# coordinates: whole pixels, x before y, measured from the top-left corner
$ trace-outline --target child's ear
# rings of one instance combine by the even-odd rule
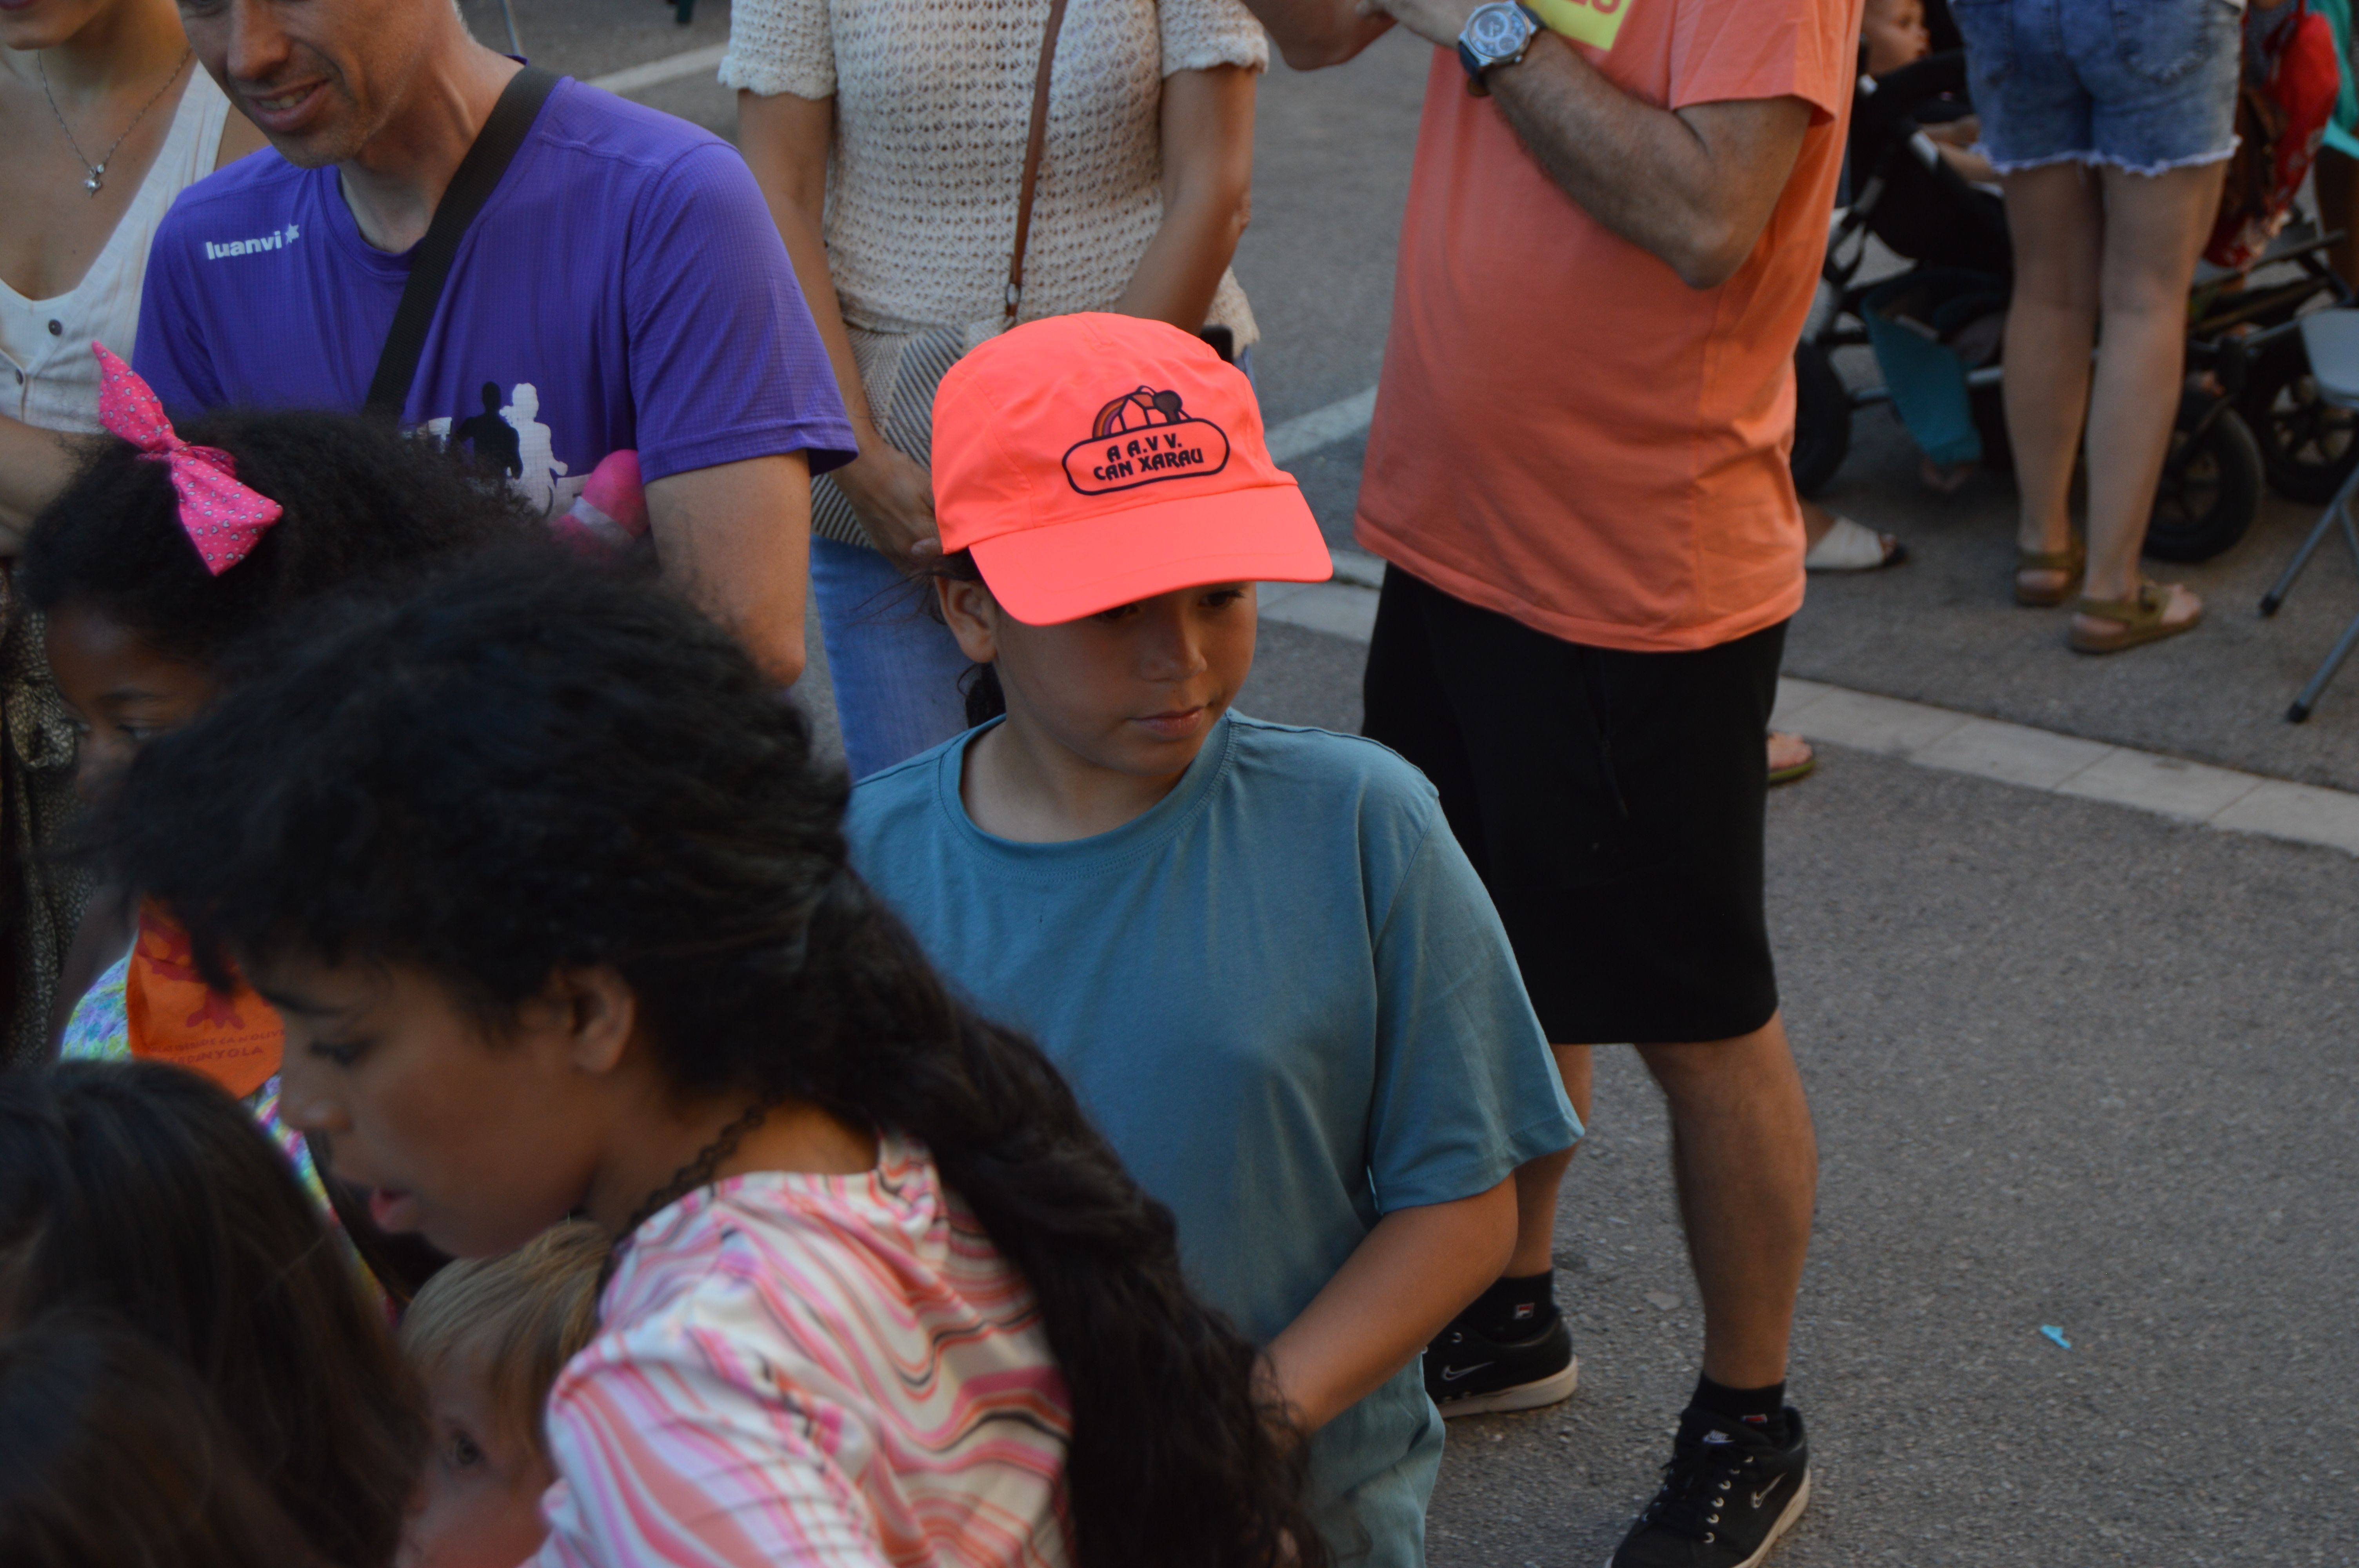
[[[980,582],[938,576],[933,582],[943,618],[968,660],[984,665],[997,660],[996,631],[1000,611],[987,588]]]

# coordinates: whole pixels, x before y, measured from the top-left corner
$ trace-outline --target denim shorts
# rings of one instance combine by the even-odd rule
[[[1967,45],[1970,91],[1981,120],[1983,150],[2001,173],[2065,161],[2108,164],[2146,175],[2226,159],[2234,150],[2243,8],[2228,0],[1951,0],[1951,14]]]

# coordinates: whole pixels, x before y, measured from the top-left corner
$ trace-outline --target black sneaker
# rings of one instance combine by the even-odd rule
[[[1799,1515],[1810,1496],[1807,1445],[1800,1416],[1791,1406],[1783,1411],[1788,1432],[1782,1444],[1752,1427],[1690,1406],[1682,1415],[1671,1461],[1664,1466],[1664,1483],[1610,1560],[1608,1568],[1755,1568]]]
[[[1545,1326],[1522,1338],[1495,1339],[1459,1319],[1430,1343],[1423,1360],[1427,1390],[1445,1418],[1541,1408],[1569,1398],[1577,1385],[1578,1367],[1562,1314],[1551,1311]]]

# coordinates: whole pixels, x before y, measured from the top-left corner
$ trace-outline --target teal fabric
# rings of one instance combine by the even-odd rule
[[[1981,460],[1984,444],[1973,416],[1965,364],[1946,344],[1894,318],[1903,314],[1945,335],[1979,315],[2006,306],[2005,284],[1994,279],[1996,288],[1985,288],[1984,276],[1956,269],[1923,268],[1873,288],[1864,296],[1863,316],[1874,351],[1896,410],[1912,438],[1933,461],[1946,467]]]
[[[1156,807],[1114,832],[1070,843],[1022,844],[984,834],[965,814],[959,790],[968,733],[858,784],[845,823],[858,870],[908,923],[935,962],[984,1011],[1028,1032],[1049,1052],[1139,1182],[1176,1213],[1183,1260],[1198,1291],[1261,1343],[1290,1324],[1387,1211],[1471,1197],[1580,1136],[1497,916],[1419,773],[1375,741],[1231,716],[1217,725],[1181,783]],[[1422,1563],[1424,1512],[1442,1448],[1442,1427],[1414,1362],[1310,1441],[1313,1508],[1339,1560],[1403,1568]]]

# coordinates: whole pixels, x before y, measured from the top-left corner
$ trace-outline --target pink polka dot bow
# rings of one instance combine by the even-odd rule
[[[165,463],[179,498],[179,522],[212,575],[218,576],[243,559],[282,513],[282,506],[236,480],[232,456],[218,449],[189,445],[175,433],[152,389],[126,363],[99,342],[91,345],[102,367],[100,418],[106,430],[136,445],[147,457]]]

